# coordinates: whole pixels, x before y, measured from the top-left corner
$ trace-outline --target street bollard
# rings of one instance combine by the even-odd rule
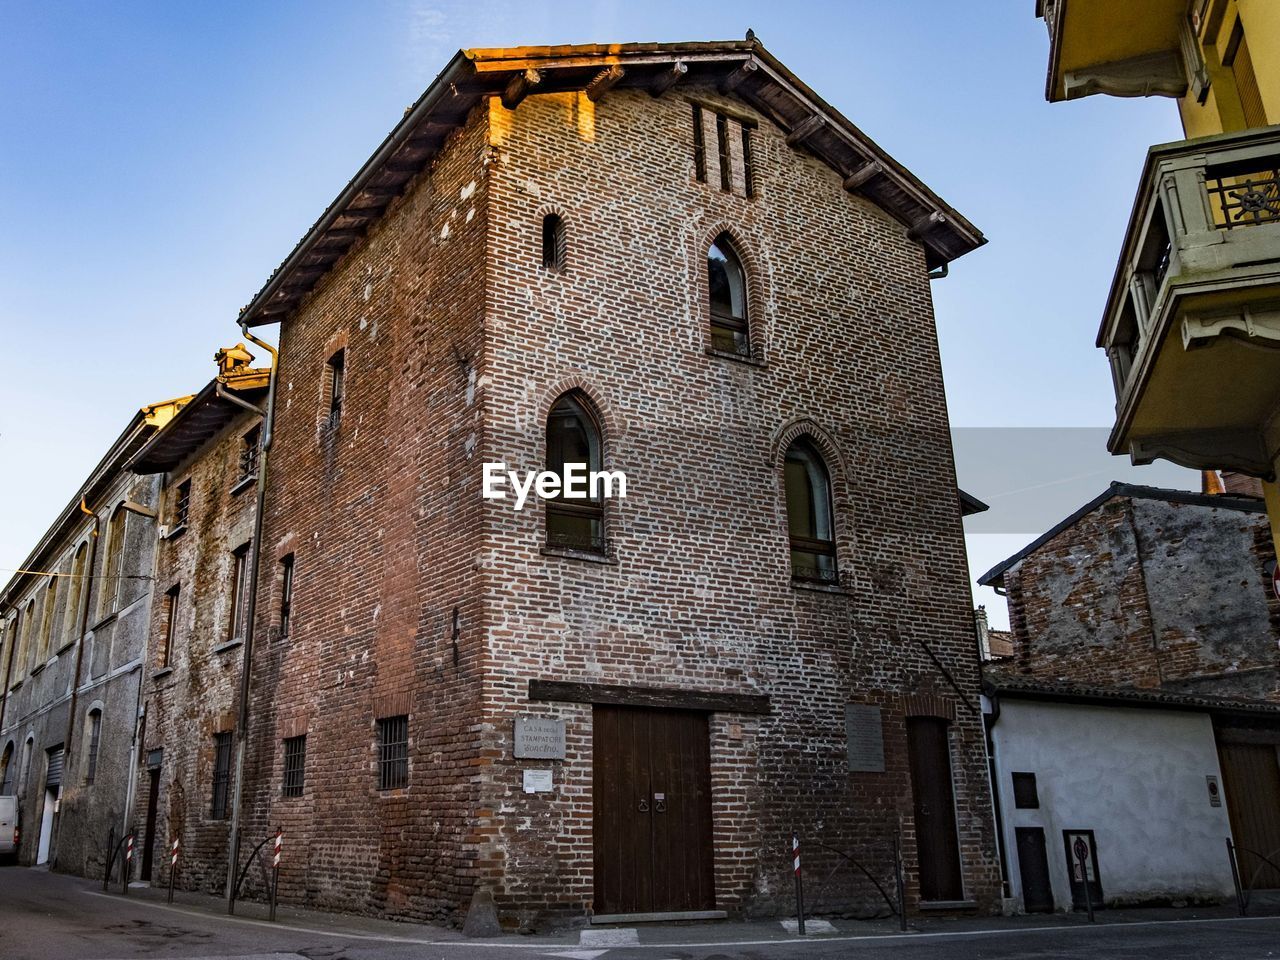
[[[278,827],[275,836],[272,875],[272,887],[269,920],[275,921],[276,917],[279,871],[280,867],[283,835],[282,828]]]
[[[795,878],[798,928],[798,935],[805,936],[805,920],[800,850],[800,842],[797,833],[793,833],[793,859]]]
[[[1226,843],[1236,897],[1238,912],[1241,917],[1247,916],[1247,899],[1243,890],[1238,867],[1238,862],[1232,838],[1226,837]]]
[[[134,845],[135,835],[131,830],[126,839],[126,846],[125,857],[122,863],[122,894],[127,896],[134,853]]]
[[[168,896],[168,904],[173,902],[175,878],[179,854],[179,839],[175,836],[172,842],[171,857],[171,864],[169,873]]]

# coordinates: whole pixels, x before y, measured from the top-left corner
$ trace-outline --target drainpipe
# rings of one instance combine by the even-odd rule
[[[259,459],[254,526],[252,540],[249,583],[246,601],[246,621],[236,729],[236,755],[232,793],[232,806],[229,839],[226,893],[229,914],[233,909],[241,840],[241,822],[244,782],[244,770],[250,707],[250,684],[258,586],[262,548],[262,532],[269,457],[272,440],[279,357],[277,349],[250,333],[246,321],[240,320],[240,326],[244,337],[268,352],[271,358],[267,401],[263,422]]]

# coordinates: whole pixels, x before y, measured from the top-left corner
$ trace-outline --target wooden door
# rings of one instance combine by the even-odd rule
[[[150,781],[144,844],[142,854],[140,879],[149,882],[152,878],[155,845],[160,784],[160,771],[157,767],[149,770]]]
[[[1280,763],[1277,756],[1277,746],[1269,744],[1219,742],[1218,746],[1230,823],[1237,854],[1242,884],[1248,889],[1280,889],[1280,870],[1260,859],[1257,853],[1280,864]]]
[[[1053,912],[1054,906],[1044,830],[1039,827],[1016,827],[1015,831],[1024,909],[1027,913],[1042,912]]]
[[[620,914],[699,911],[714,908],[708,722],[705,713],[597,705],[593,717],[593,812],[595,913]]]
[[[907,721],[909,763],[912,781],[914,816],[919,873],[920,898],[924,901],[954,901],[963,899],[958,841],[956,827],[947,720],[930,717],[909,717]]]

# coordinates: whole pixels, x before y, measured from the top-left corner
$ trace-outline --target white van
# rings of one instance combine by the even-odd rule
[[[19,838],[18,798],[14,796],[0,796],[0,863],[16,863]]]

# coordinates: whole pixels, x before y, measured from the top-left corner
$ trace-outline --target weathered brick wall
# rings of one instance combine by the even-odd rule
[[[248,411],[233,420],[203,448],[166,476],[163,519],[172,530],[177,487],[188,480],[192,486],[187,529],[159,542],[147,664],[144,677],[146,723],[143,756],[139,757],[139,797],[135,810],[140,844],[144,843],[150,775],[145,756],[154,750],[163,750],[154,852],[154,882],[167,884],[169,875],[168,845],[175,836],[181,840],[180,863],[175,882],[180,888],[219,892],[225,884],[229,820],[211,818],[215,733],[234,730],[243,648],[231,635],[233,552],[252,538],[256,485],[239,483],[242,437],[258,420]],[[165,593],[178,586],[172,646],[167,666],[164,661],[164,644],[169,619]]]
[[[282,825],[287,836],[281,899],[346,910],[455,921],[470,899],[473,871],[475,770],[487,760],[479,753],[479,682],[483,653],[483,616],[478,583],[480,502],[469,467],[483,435],[478,383],[485,263],[488,148],[483,114],[453,137],[435,163],[283,326],[274,447],[271,451],[259,600],[246,811],[246,839]],[[402,790],[377,790],[376,719],[408,713],[411,750],[409,787]],[[308,736],[304,796],[282,798],[282,738],[304,733]],[[338,429],[327,429],[324,366],[337,348],[345,348],[346,398]],[[288,640],[274,640],[279,600],[278,558],[292,551],[296,557],[292,629]]]
[[[497,760],[484,773],[489,808],[508,811],[488,824],[486,853],[501,906],[512,912],[582,909],[591,905],[591,712],[586,707],[527,701],[529,679],[559,679],[769,694],[774,711],[762,718],[717,713],[711,723],[717,903],[731,910],[787,910],[791,900],[790,831],[857,853],[888,877],[888,840],[901,826],[909,867],[915,859],[901,698],[922,688],[956,698],[917,641],[926,641],[976,704],[977,661],[930,293],[920,250],[883,211],[843,191],[836,173],[786,143],[767,120],[754,134],[756,199],[722,193],[713,149],[707,185],[695,182],[688,101],[617,90],[596,104],[577,94],[529,97],[514,113],[493,106],[492,232],[486,410],[493,428],[483,458],[527,470],[543,464],[545,416],[556,397],[571,386],[587,392],[604,419],[606,468],[626,470],[630,496],[610,507],[606,523],[618,557],[609,565],[544,554],[543,510],[496,502],[487,511],[490,667],[485,676],[485,731]],[[842,590],[807,590],[792,586],[780,479],[782,452],[798,424],[811,425],[835,475]],[[988,904],[998,891],[980,715],[962,705],[952,735],[966,892]],[[751,298],[763,366],[708,355],[705,248],[723,228],[732,231],[752,274]],[[521,762],[511,759],[512,720],[529,711],[567,721],[569,757],[555,766],[555,794],[530,798],[521,792]],[[843,721],[847,702],[883,705],[888,769],[884,774],[847,773]],[[566,271],[556,275],[540,268],[540,223],[545,211],[561,212],[568,228]],[[869,886],[844,878],[826,893],[826,910],[878,903]],[[811,846],[813,871],[823,876],[837,860]]]
[[[1280,605],[1270,589],[1268,564],[1275,560],[1265,513],[1146,498],[1116,497],[1100,506],[1005,572],[1016,648],[1016,669],[1026,675],[1092,684],[1157,687],[1228,696],[1276,698]]]

